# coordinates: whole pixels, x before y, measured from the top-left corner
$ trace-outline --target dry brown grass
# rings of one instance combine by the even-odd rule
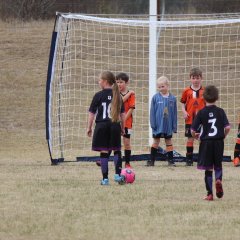
[[[110,186],[100,186],[99,181],[101,177],[100,169],[93,163],[69,163],[56,167],[52,167],[43,160],[24,160],[19,158],[18,162],[7,159],[1,161],[0,180],[1,193],[0,204],[0,239],[40,239],[115,239],[120,238],[129,239],[197,239],[213,239],[217,236],[224,240],[229,239],[234,240],[239,238],[239,202],[240,194],[236,185],[240,180],[239,169],[233,167],[228,164],[224,164],[224,183],[225,195],[223,199],[217,199],[213,202],[207,202],[201,199],[205,193],[203,177],[203,172],[195,170],[195,168],[187,168],[181,163],[175,168],[168,168],[165,163],[159,163],[153,168],[145,168],[143,162],[133,163],[136,171],[136,180],[134,184],[121,186],[112,181],[113,170],[111,162]]]
[[[8,240],[13,239],[110,239],[122,238],[126,239],[191,239],[195,240],[216,238],[225,239],[239,239],[239,204],[240,194],[238,190],[239,170],[225,163],[224,179],[225,197],[221,200],[217,200],[211,203],[202,201],[201,198],[205,192],[202,172],[187,168],[180,164],[174,169],[166,167],[164,163],[158,163],[155,168],[145,168],[142,162],[134,164],[137,175],[137,180],[133,185],[119,186],[111,182],[111,186],[105,188],[99,185],[100,173],[99,169],[92,163],[66,163],[55,168],[49,165],[49,157],[45,137],[45,85],[49,50],[53,21],[46,22],[14,23],[9,24],[0,22],[0,86],[1,90],[0,101],[0,187],[1,191],[0,202],[0,239]]]

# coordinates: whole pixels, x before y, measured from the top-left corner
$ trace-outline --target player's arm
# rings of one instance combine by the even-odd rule
[[[230,125],[229,125],[224,128],[224,132],[225,138],[227,136],[230,131]]]
[[[176,98],[174,102],[173,115],[173,132],[176,133],[177,133],[177,107]]]
[[[202,125],[201,116],[200,117],[201,113],[199,112],[197,116],[195,118],[192,124],[191,129],[191,133],[193,137],[194,138],[198,140],[199,140],[200,136],[200,134],[198,130],[199,130],[201,125]]]
[[[123,102],[127,101],[128,98],[133,94],[135,94],[135,92],[131,90],[129,90],[129,92],[125,95],[122,97],[123,101]]]
[[[188,112],[186,110],[185,103],[182,103],[181,106],[182,111],[184,119],[187,119],[189,116]]]
[[[126,120],[131,116],[134,110],[134,108],[130,108],[126,114],[125,119]]]
[[[87,130],[87,134],[90,138],[92,135],[92,126],[94,121],[95,115],[94,113],[90,112],[89,111],[88,121]]]

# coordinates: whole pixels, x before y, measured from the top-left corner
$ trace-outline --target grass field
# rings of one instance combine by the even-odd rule
[[[93,163],[68,163],[55,167],[50,166],[46,161],[25,161],[20,158],[18,162],[9,160],[1,161],[0,176],[1,197],[0,202],[0,239],[119,239],[196,239],[239,239],[240,228],[239,209],[239,201],[240,197],[239,186],[240,177],[238,168],[233,168],[229,163],[224,165],[224,186],[225,194],[223,200],[216,199],[212,203],[201,200],[205,193],[203,178],[203,172],[195,170],[195,167],[186,168],[182,163],[175,168],[168,168],[164,162],[159,163],[153,168],[146,168],[143,162],[133,163],[136,171],[136,180],[134,184],[121,186],[111,181],[111,186],[100,186],[99,181],[101,177],[100,169]],[[111,164],[111,176],[113,175],[113,169]]]
[[[233,168],[230,163],[224,163],[224,186],[225,194],[222,200],[217,199],[213,202],[206,202],[201,199],[205,193],[203,178],[203,172],[195,170],[195,167],[186,168],[181,162],[176,168],[168,168],[164,162],[159,163],[153,168],[145,168],[143,162],[133,163],[136,173],[136,182],[132,185],[119,186],[111,181],[110,187],[103,187],[99,185],[101,174],[99,168],[93,163],[65,163],[56,167],[50,166],[49,156],[45,136],[45,85],[50,41],[53,21],[46,22],[14,23],[0,23],[0,131],[0,240],[81,239],[87,240],[102,239],[110,240],[115,239],[186,239],[196,240],[209,239],[238,240],[240,233],[240,198],[239,183],[240,179],[239,168]],[[111,164],[111,176],[113,175],[113,169]]]

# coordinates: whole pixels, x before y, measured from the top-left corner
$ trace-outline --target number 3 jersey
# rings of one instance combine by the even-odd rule
[[[96,93],[93,98],[89,109],[89,112],[96,114],[96,118],[95,122],[101,122],[110,121],[111,119],[110,113],[111,111],[111,103],[113,94],[112,93],[112,89],[103,89],[103,90]],[[124,113],[124,107],[122,103],[121,109],[121,113]]]
[[[191,127],[192,130],[196,132],[200,129],[201,129],[200,134],[200,140],[219,140],[224,138],[225,136],[224,131],[225,133],[225,128],[229,126],[229,122],[225,113],[223,109],[218,107],[214,105],[210,105],[205,107],[201,110],[197,114]]]

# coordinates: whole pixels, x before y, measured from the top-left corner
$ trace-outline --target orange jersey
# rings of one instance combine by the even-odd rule
[[[189,116],[185,121],[186,124],[192,124],[193,120],[198,112],[200,110],[205,106],[205,102],[203,98],[203,91],[204,91],[203,87],[200,87],[200,89],[196,91],[191,88],[191,87],[192,86],[188,87],[183,91],[182,96],[180,102],[184,104],[185,104],[185,109],[189,115]]]
[[[136,109],[135,108],[135,94],[131,94],[128,99],[124,102],[124,107],[126,115],[130,108]],[[126,119],[125,123],[125,127],[129,129],[133,128],[132,127],[133,119],[132,113],[128,119]],[[126,94],[123,95],[121,92],[122,97],[123,96],[125,96]]]

